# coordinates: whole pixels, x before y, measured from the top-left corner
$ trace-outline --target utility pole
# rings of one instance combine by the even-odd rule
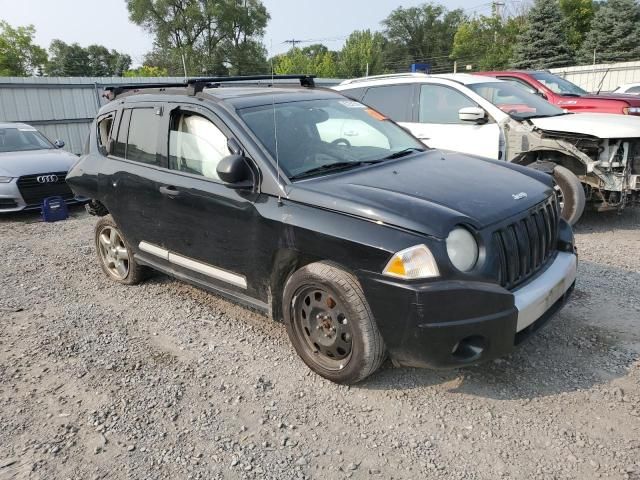
[[[282,43],[287,43],[292,45],[292,49],[296,47],[296,44],[300,43],[305,42],[304,40],[292,39],[288,40],[286,40]]]

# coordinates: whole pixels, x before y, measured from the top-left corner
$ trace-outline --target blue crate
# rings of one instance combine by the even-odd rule
[[[55,222],[60,220],[64,220],[68,218],[68,211],[67,206],[63,198],[59,196],[52,196],[44,199],[42,203],[42,217],[44,222]]]

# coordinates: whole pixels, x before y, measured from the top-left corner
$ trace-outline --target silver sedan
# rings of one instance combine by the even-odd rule
[[[40,208],[44,198],[55,196],[61,196],[68,204],[80,202],[84,199],[75,198],[65,181],[66,174],[74,163],[78,160],[77,156],[63,150],[64,142],[58,141],[53,143],[31,126],[23,123],[0,123],[0,213]]]

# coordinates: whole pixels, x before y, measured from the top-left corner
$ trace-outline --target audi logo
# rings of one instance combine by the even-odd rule
[[[42,184],[47,183],[56,183],[59,181],[59,177],[56,175],[45,175],[41,176],[37,176],[37,182]]]

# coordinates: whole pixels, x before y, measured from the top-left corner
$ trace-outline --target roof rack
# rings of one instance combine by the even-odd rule
[[[159,88],[161,89],[168,88],[187,87],[189,95],[195,95],[201,92],[206,88],[217,87],[224,83],[254,81],[269,81],[269,86],[274,86],[272,81],[279,80],[299,80],[301,87],[315,88],[314,75],[254,75],[252,76],[231,76],[209,77],[198,77],[185,79],[185,82],[159,83],[136,83],[106,86],[104,90],[110,94],[109,97],[113,99],[122,94],[127,92],[145,89]]]
[[[341,85],[345,85],[354,83],[365,82],[371,80],[382,79],[399,78],[422,77],[429,76],[428,74],[417,72],[406,72],[402,73],[386,74],[350,79],[341,82]]]

